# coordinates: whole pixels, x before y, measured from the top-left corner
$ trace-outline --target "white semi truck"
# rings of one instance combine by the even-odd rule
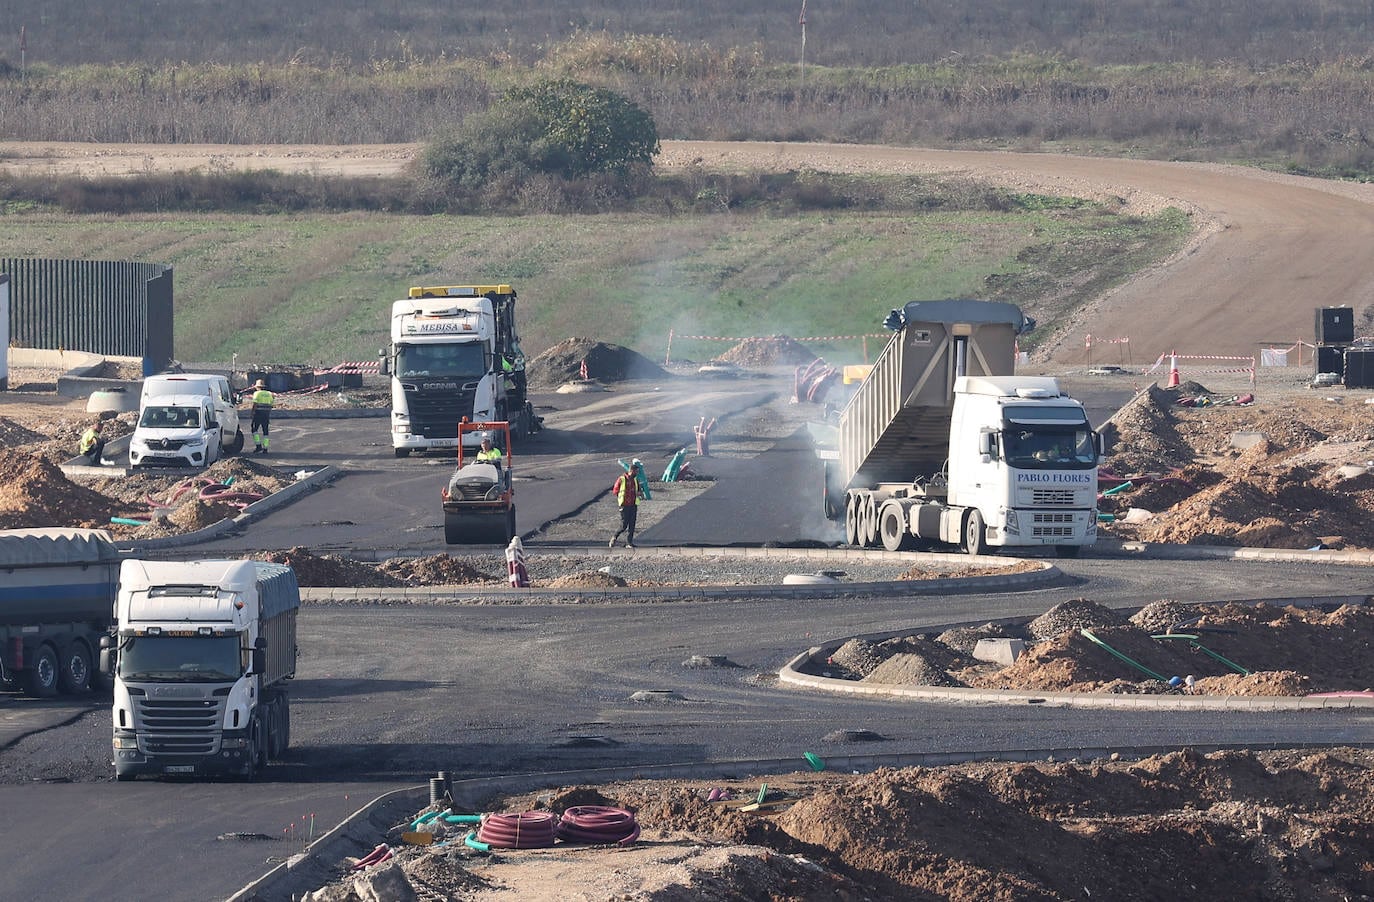
[[[464,286],[411,287],[408,297],[392,304],[390,351],[383,351],[382,372],[391,374],[392,401],[391,430],[395,456],[404,458],[413,452],[456,448],[459,441],[457,422],[508,421],[515,438],[537,431],[540,423],[527,399],[525,361],[515,324],[515,290],[509,285],[468,285]],[[481,438],[474,432],[465,439],[475,448]]]
[[[1016,338],[1034,325],[1015,305],[974,300],[913,301],[890,315],[886,324],[896,332],[841,414],[837,434],[838,454],[825,462],[825,509],[830,518],[844,517],[847,544],[901,550],[941,543],[959,545],[972,555],[998,547],[1053,547],[1059,556],[1072,557],[1097,537],[1097,471],[1102,441],[1090,425],[1081,403],[1065,395],[1054,378],[1014,376]]]
[[[125,781],[140,775],[238,775],[250,780],[263,766],[285,753],[290,740],[289,680],[296,674],[296,621],[300,598],[296,576],[289,566],[251,561],[211,560],[176,562],[125,561],[121,565],[115,612],[117,633],[102,642],[101,669],[114,675],[113,750],[116,779]]]

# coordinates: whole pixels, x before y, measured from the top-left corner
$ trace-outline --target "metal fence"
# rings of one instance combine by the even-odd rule
[[[173,361],[173,268],[168,265],[126,261],[95,261],[31,258],[0,258],[0,272],[10,275],[9,342],[15,347],[76,350],[108,355],[142,358],[145,376],[161,371]]]

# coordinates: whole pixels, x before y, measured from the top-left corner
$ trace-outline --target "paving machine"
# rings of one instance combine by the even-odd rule
[[[446,544],[506,544],[516,536],[516,515],[513,490],[510,423],[505,421],[469,422],[465,419],[458,423],[457,466],[441,493]],[[465,450],[463,436],[468,433],[483,433],[491,438],[493,446],[501,450],[501,457],[494,459],[482,459],[481,452]]]

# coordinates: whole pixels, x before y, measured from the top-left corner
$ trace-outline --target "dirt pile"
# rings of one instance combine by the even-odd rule
[[[936,637],[919,634],[878,641],[850,639],[809,671],[828,677],[898,685],[920,685],[1049,692],[1299,696],[1324,692],[1365,691],[1374,686],[1374,667],[1366,652],[1374,637],[1374,608],[1343,606],[1333,610],[1230,603],[1216,606],[1185,605],[1167,599],[1152,603],[1128,619],[1088,599],[1073,599],[1023,624],[994,624],[948,631]],[[971,656],[979,638],[1017,639],[1026,642],[1025,652],[1007,666],[977,660]]]
[[[1374,460],[1374,415],[1358,396],[1324,398],[1308,390],[1241,405],[1234,396],[1216,397],[1194,382],[1172,389],[1150,388],[1120,410],[1103,429],[1114,442],[1103,465],[1101,510],[1117,519],[1102,526],[1106,535],[1145,542],[1287,548],[1374,548],[1374,479],[1369,461]]]
[[[781,365],[807,365],[816,360],[818,356],[801,343],[785,335],[745,338],[723,353],[713,358],[711,362],[718,364],[729,364],[744,367],[763,367]]]
[[[933,768],[880,769],[866,774],[801,773],[768,778],[768,782],[637,781],[488,800],[490,812],[544,811],[559,815],[575,806],[601,806],[631,811],[642,833],[631,845],[473,853],[460,840],[468,828],[431,820],[422,827],[440,841],[427,846],[405,846],[396,828],[387,839],[396,853],[389,874],[348,875],[306,897],[317,902],[361,899],[384,883],[430,896],[480,901],[517,897],[525,899],[941,899],[957,902],[992,899],[1267,899],[1366,898],[1374,891],[1374,755],[1358,749],[1321,751],[1223,752],[1204,755],[1186,751],[1134,761],[1109,759],[1021,764],[982,763]]]
[[[63,526],[105,528],[117,502],[95,490],[72,482],[51,462],[41,457],[21,451],[0,452],[0,528],[11,529]]]
[[[581,367],[585,361],[588,379],[604,382],[615,382],[631,379],[661,379],[670,376],[665,370],[642,355],[625,347],[584,338],[569,338],[551,347],[527,362],[526,368],[528,384],[533,387],[553,388],[567,382],[581,379]]]

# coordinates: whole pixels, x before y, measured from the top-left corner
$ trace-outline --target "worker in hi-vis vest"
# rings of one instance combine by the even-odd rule
[[[268,390],[266,382],[260,378],[254,385],[254,391],[251,397],[252,412],[250,429],[255,443],[255,453],[265,454],[269,453],[270,416],[275,402],[274,394]]]

